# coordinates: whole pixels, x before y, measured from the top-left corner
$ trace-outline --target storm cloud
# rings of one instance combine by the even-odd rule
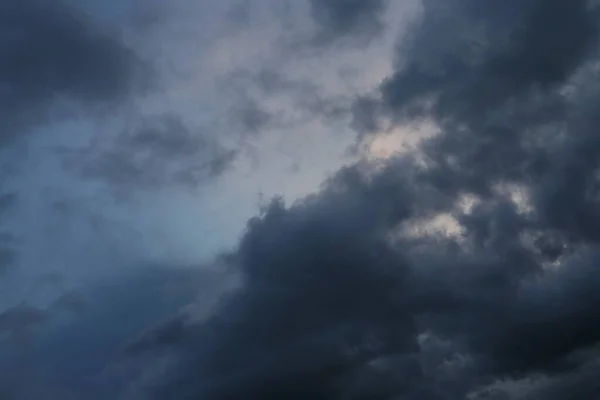
[[[599,392],[593,378],[600,335],[600,322],[594,314],[598,284],[597,145],[596,128],[598,8],[587,1],[424,1],[422,13],[412,32],[399,44],[395,70],[371,100],[361,100],[355,122],[372,129],[384,122],[398,127],[425,120],[437,124],[440,133],[423,141],[417,152],[372,163],[360,163],[339,172],[316,194],[288,206],[276,200],[251,222],[229,261],[242,277],[242,288],[225,298],[212,316],[179,336],[180,362],[166,373],[165,382],[149,385],[154,398],[265,399],[295,398],[330,399],[386,399],[559,398],[576,393],[580,398],[591,399]],[[410,229],[444,214],[460,227],[457,235]]]
[[[131,50],[115,35],[105,31],[88,16],[60,1],[51,4],[36,0],[7,0],[0,5],[0,23],[1,27],[0,55],[3,60],[0,70],[0,95],[1,121],[0,129],[3,139],[21,129],[46,119],[52,112],[52,104],[59,101],[70,100],[82,101],[88,104],[99,104],[122,99],[133,90],[143,88],[146,69]]]
[[[226,122],[210,125],[210,111],[222,118],[219,107],[197,107],[181,84],[171,93],[184,93],[176,112],[140,113],[90,145],[61,153],[61,161],[83,181],[100,179],[124,190],[143,188],[142,200],[154,190],[168,192],[181,183],[196,185],[223,174],[239,154],[220,143],[221,126],[245,130],[255,146],[296,134],[311,139],[277,117],[296,114],[268,95],[289,96],[304,117],[339,124],[327,131],[342,148],[339,126],[347,121],[365,152],[345,164],[340,161],[319,188],[294,199],[284,195],[262,203],[260,212],[248,221],[237,241],[208,263],[184,272],[161,267],[130,274],[119,269],[89,292],[89,302],[68,293],[42,305],[26,302],[0,311],[0,334],[9,337],[36,331],[41,339],[14,374],[0,374],[0,392],[34,398],[47,387],[49,395],[83,397],[102,400],[229,399],[532,400],[574,398],[593,400],[598,397],[600,324],[596,306],[600,301],[600,201],[598,120],[600,41],[600,9],[597,2],[581,0],[423,0],[410,29],[398,38],[390,68],[371,90],[346,89],[337,98],[321,87],[326,64],[342,54],[336,45],[318,48],[322,59],[293,58],[294,67],[306,61],[310,73],[300,74],[276,56],[267,61],[261,42],[229,35],[203,55],[213,68],[242,73],[255,87],[243,79],[218,88],[205,102],[226,108]],[[94,67],[76,75],[65,58],[41,51],[31,63],[34,79],[0,71],[23,88],[11,114],[25,113],[24,103],[46,108],[57,93],[88,104],[117,100],[133,81],[130,55],[119,41],[99,39],[102,35],[88,25],[62,21],[63,8],[46,9],[41,3],[29,1],[5,7],[15,15],[34,13],[21,20],[47,28],[42,39],[58,41],[69,56],[90,59]],[[385,24],[391,1],[325,1],[308,2],[312,36],[330,44],[368,38],[367,47],[391,29]],[[387,157],[374,157],[369,146],[376,141],[423,125],[434,127],[410,151],[390,149]],[[208,217],[208,230],[199,231],[176,219],[199,246],[219,229]],[[151,252],[161,241],[144,241],[148,231],[140,229],[139,244],[130,239],[123,247]],[[0,368],[22,358],[18,352],[0,347]],[[270,173],[264,176],[274,185],[291,185],[294,177]],[[228,216],[244,205],[241,200],[226,201],[219,211]],[[56,311],[83,312],[67,324],[56,320]],[[45,65],[54,65],[78,79],[37,71]],[[177,265],[178,251],[168,249],[160,265]],[[103,266],[115,258],[90,255],[87,264]],[[245,51],[266,65],[240,66]],[[197,75],[201,90],[222,81]],[[167,219],[181,214],[176,201],[171,201]],[[211,68],[195,60],[192,64],[204,73]],[[13,198],[8,196],[0,206],[9,211]],[[230,184],[241,188],[255,184],[239,181]],[[170,18],[185,20],[175,9]],[[49,365],[49,375],[35,375]],[[324,146],[316,142],[311,155]],[[236,198],[242,189],[226,193]],[[340,73],[339,64],[327,72]]]

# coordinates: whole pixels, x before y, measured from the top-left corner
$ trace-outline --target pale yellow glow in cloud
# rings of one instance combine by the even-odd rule
[[[401,232],[403,236],[414,237],[421,237],[438,235],[459,237],[462,234],[463,230],[460,224],[453,216],[448,213],[441,213],[433,217],[407,221],[401,228]]]
[[[418,151],[418,146],[422,141],[435,135],[438,131],[438,127],[431,121],[425,121],[417,125],[410,125],[394,127],[383,133],[376,135],[372,141],[368,144],[368,157],[376,159],[387,158],[395,155],[407,153],[413,151]]]
[[[497,194],[502,195],[511,200],[515,205],[519,213],[524,214],[528,213],[533,211],[533,207],[532,202],[531,195],[528,189],[525,185],[519,185],[512,183],[500,183],[494,186],[494,190]]]
[[[419,124],[408,125],[390,128],[386,131],[375,136],[367,146],[367,157],[373,160],[384,159],[399,155],[411,153],[419,154],[419,146],[423,140],[435,136],[439,131],[438,126],[431,121],[424,121]],[[449,213],[441,213],[431,217],[406,221],[400,228],[398,233],[402,236],[415,237],[421,237],[439,234],[446,236],[460,236],[462,233],[462,228],[456,219]],[[465,198],[463,206],[467,208],[472,207],[474,200]]]

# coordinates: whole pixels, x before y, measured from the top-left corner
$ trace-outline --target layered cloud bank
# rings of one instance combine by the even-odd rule
[[[54,288],[53,297],[9,303],[0,317],[1,394],[7,398],[236,399],[596,399],[600,394],[600,319],[595,315],[600,296],[599,250],[597,105],[600,94],[600,9],[597,2],[580,0],[422,0],[420,4],[379,1],[233,2],[222,10],[182,0],[160,12],[161,5],[132,1],[130,11],[93,6],[85,12],[95,15],[136,15],[117,36],[113,25],[32,1],[4,6],[30,35],[17,38],[41,49],[27,56],[21,46],[8,41],[0,50],[22,67],[0,69],[0,76],[22,97],[6,92],[8,121],[1,127],[17,144],[6,144],[6,158],[14,160],[21,133],[63,122],[42,117],[60,96],[76,103],[81,124],[100,124],[107,134],[89,129],[90,144],[57,132],[58,151],[52,154],[66,172],[54,173],[68,196],[101,196],[103,232],[121,232],[116,221],[142,233],[96,244],[90,258],[77,252],[59,262],[84,265],[63,270],[63,274],[86,279],[87,297],[62,287],[62,280],[17,260],[40,260],[37,237],[19,226],[18,212],[4,224],[29,240],[20,246],[6,244],[5,279]],[[177,233],[178,244],[168,248],[152,232],[158,206],[187,196],[198,204],[166,213],[181,225],[197,206],[208,228],[158,229],[164,234]],[[4,208],[19,207],[18,195],[30,195],[40,181],[24,184],[8,180]],[[255,207],[246,200],[263,191],[274,200],[262,200],[259,214],[248,220],[236,244],[234,232]],[[230,233],[199,256],[180,242],[200,244],[219,229]],[[44,52],[50,42],[84,62],[69,79],[62,75],[74,65],[56,52]],[[171,42],[172,70],[161,57],[146,59],[160,39]],[[60,249],[69,249],[84,243],[67,241],[90,228],[79,219]],[[37,133],[27,139],[40,156],[49,140]],[[197,45],[208,63],[189,53],[189,37],[206,39]],[[121,108],[115,116],[97,110],[108,102]],[[42,17],[44,34],[25,28]],[[50,349],[79,340],[60,355]],[[99,274],[89,266],[110,265],[108,274]],[[222,15],[218,26],[201,15]],[[188,22],[186,14],[206,23],[199,27]],[[38,343],[36,348],[24,349],[22,341]],[[257,40],[243,41],[249,31]],[[211,214],[236,215],[232,220]]]

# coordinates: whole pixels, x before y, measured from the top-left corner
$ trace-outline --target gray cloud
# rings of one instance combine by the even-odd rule
[[[240,105],[232,110],[232,116],[237,119],[244,133],[255,134],[274,129],[288,129],[312,122],[319,121],[330,124],[341,122],[349,116],[353,103],[353,97],[337,94],[328,93],[316,83],[307,79],[291,78],[282,73],[276,68],[265,68],[256,73],[249,73],[242,71],[236,71],[230,78],[229,82],[237,96],[246,92],[257,92],[255,96],[241,96]],[[261,103],[276,102],[290,105],[274,111],[266,109]]]
[[[426,3],[424,19],[408,48],[406,59],[400,69],[382,86],[383,104],[379,109],[400,121],[408,117],[432,117],[443,127],[443,133],[426,145],[432,168],[425,179],[434,180],[454,191],[462,190],[485,195],[493,184],[504,181],[527,185],[537,206],[537,217],[554,228],[569,230],[569,236],[593,236],[591,198],[585,193],[591,189],[596,147],[593,132],[593,113],[588,102],[598,92],[590,71],[597,56],[597,9],[588,7],[587,2],[507,2],[482,8],[468,2],[456,2],[456,6],[449,6],[448,18],[435,18],[441,5],[433,1]],[[444,37],[449,47],[444,50],[430,43],[433,34]],[[549,44],[570,48],[568,52],[556,51]],[[451,31],[453,25],[467,31]],[[560,27],[559,34],[548,26]],[[566,94],[571,89],[574,95]]]
[[[399,155],[386,160],[356,163],[337,172],[318,192],[288,206],[276,199],[249,222],[236,248],[219,261],[241,281],[225,297],[211,287],[220,285],[211,279],[183,274],[183,281],[194,281],[200,293],[210,293],[211,301],[172,314],[188,297],[170,291],[165,297],[171,305],[165,306],[159,289],[172,274],[162,271],[105,283],[85,305],[77,295],[62,297],[48,309],[22,305],[0,314],[0,331],[9,334],[45,324],[50,310],[85,310],[78,322],[43,335],[42,354],[23,362],[52,373],[44,379],[25,372],[13,381],[32,382],[79,396],[77,381],[97,399],[114,398],[128,386],[135,398],[178,399],[463,399],[470,395],[476,398],[536,400],[571,397],[593,400],[599,389],[596,383],[600,323],[595,309],[600,299],[599,247],[597,106],[599,102],[597,8],[584,1],[499,0],[485,3],[474,0],[424,0],[422,18],[399,47],[393,74],[382,84],[378,94],[355,103],[355,128],[373,134],[386,122],[398,127],[425,120],[438,125],[441,133],[424,141],[417,154]],[[131,127],[70,160],[88,176],[99,177],[119,186],[163,187],[174,182],[198,182],[219,173],[232,156],[181,119],[168,115]],[[351,36],[380,20],[384,2],[328,2],[312,3],[314,16],[328,37]],[[319,90],[274,75],[263,81],[264,92],[291,91],[301,99],[319,99]],[[416,234],[410,229],[441,214],[452,217],[461,230],[456,236],[427,231]],[[261,130],[273,122],[250,103],[239,119],[248,130]],[[95,380],[107,365],[126,363],[123,359],[134,364],[121,375]],[[17,397],[28,389],[7,386],[7,396]],[[83,92],[58,86],[64,93],[83,98]],[[466,197],[474,200],[469,208],[463,206]],[[315,101],[314,110],[325,108]]]
[[[560,1],[541,2],[537,1],[493,3],[483,8],[475,2],[457,0],[444,3],[434,0],[424,2],[424,15],[414,34],[401,47],[407,50],[400,59],[398,72],[385,83],[382,89],[385,101],[396,109],[401,108],[407,110],[428,99],[428,110],[445,117],[453,116],[462,118],[487,117],[494,107],[500,106],[512,97],[522,96],[533,90],[546,91],[555,85],[563,83],[584,59],[596,42],[597,25],[596,10],[589,11],[586,0],[567,3]],[[549,30],[549,26],[556,26],[557,30]]]
[[[17,242],[16,238],[11,234],[0,229],[0,274],[8,270],[14,263],[18,255]],[[0,195],[0,221],[8,214],[17,201],[17,197],[15,193],[8,192]]]
[[[341,39],[350,37],[353,40],[368,41],[372,39],[383,31],[384,25],[382,19],[386,6],[386,0],[310,0],[311,15],[317,24],[319,30],[314,40],[318,43],[323,44],[334,42]]]
[[[357,104],[356,124],[367,131],[386,119],[399,126],[424,119],[437,123],[442,133],[423,142],[420,155],[404,155],[370,165],[361,163],[338,172],[318,193],[287,207],[276,200],[251,222],[229,262],[241,272],[243,286],[228,297],[209,319],[189,326],[171,343],[179,362],[147,389],[154,398],[262,399],[295,398],[334,399],[461,399],[509,376],[524,382],[543,375],[545,384],[519,393],[498,392],[497,398],[557,399],[572,395],[591,400],[598,391],[594,380],[600,324],[594,312],[598,300],[598,248],[596,107],[597,101],[597,9],[586,2],[534,1],[482,2],[425,0],[422,18],[399,52],[395,73],[381,86],[381,97]],[[442,213],[451,214],[462,228],[458,237],[432,233],[414,236],[401,229]],[[460,206],[466,195],[476,200],[470,210]],[[521,188],[524,200],[516,200],[513,188]]]
[[[199,274],[195,271],[181,268],[157,268],[148,266],[145,270],[124,274],[94,283],[91,287],[86,288],[85,294],[67,291],[47,307],[20,305],[0,313],[0,338],[29,339],[23,346],[15,345],[15,341],[0,341],[0,395],[7,399],[79,399],[83,397],[98,400],[118,397],[128,382],[139,375],[141,367],[137,362],[125,363],[120,355],[120,350],[127,345],[127,340],[153,325],[156,319],[166,318],[194,297],[190,283],[197,289],[210,274]]]
[[[20,305],[6,310],[0,314],[0,329],[3,333],[7,333],[12,336],[15,335],[21,335],[33,328],[35,326],[45,321],[47,316],[44,311],[32,306]]]
[[[598,253],[579,254],[563,261],[561,269],[543,271],[540,259],[524,245],[519,237],[527,229],[514,204],[498,200],[473,213],[472,222],[465,222],[465,243],[452,238],[434,237],[415,239],[406,236],[390,244],[388,236],[394,228],[416,215],[435,211],[444,201],[416,204],[413,199],[434,195],[437,191],[415,193],[414,182],[399,172],[409,164],[395,164],[373,178],[354,169],[342,173],[320,194],[287,208],[275,201],[260,218],[252,220],[232,262],[241,269],[243,286],[223,303],[208,321],[194,325],[177,318],[153,333],[156,345],[181,346],[181,363],[166,376],[166,383],[151,386],[157,398],[187,397],[226,398],[356,398],[362,396],[385,399],[393,396],[458,399],[489,381],[487,377],[535,373],[557,374],[557,385],[564,385],[561,370],[576,375],[580,364],[568,359],[573,352],[586,350],[600,339],[600,326],[595,319]],[[420,343],[419,335],[438,337],[448,341],[447,349]],[[463,365],[461,357],[472,360]]]
[[[58,1],[51,5],[37,0],[7,0],[0,5],[0,30],[2,38],[0,42],[0,57],[4,60],[0,69],[0,98],[1,118],[0,132],[4,138],[18,130],[47,118],[53,103],[66,97],[91,104],[97,104],[122,98],[133,89],[140,88],[144,81],[142,72],[145,68],[135,56],[117,37],[113,37],[94,24],[89,17]]]
[[[70,291],[59,295],[49,307],[43,308],[26,304],[21,304],[8,308],[0,313],[0,338],[4,340],[19,340],[32,338],[43,325],[49,322],[52,318],[56,318],[60,313],[65,311],[69,313],[80,312],[85,309],[85,299],[80,292]]]
[[[180,386],[182,393],[175,386],[164,388],[166,396],[207,396],[211,398],[229,398],[243,395],[249,398],[322,398],[335,389],[331,380],[348,374],[372,355],[387,351],[407,351],[411,346],[412,321],[403,318],[394,292],[401,289],[402,263],[379,241],[378,232],[407,214],[409,207],[404,200],[404,192],[400,186],[394,197],[387,197],[386,186],[394,183],[393,176],[372,185],[365,182],[353,171],[347,171],[348,179],[359,179],[359,187],[346,186],[345,177],[339,179],[332,191],[289,210],[280,203],[273,203],[262,218],[253,220],[236,256],[243,273],[245,288],[222,306],[222,310],[198,332],[192,346],[199,346],[198,353],[192,355],[175,379],[197,384]],[[389,212],[384,217],[368,205],[379,190],[380,209]],[[386,326],[389,317],[398,311],[398,320],[390,326]],[[356,356],[348,353],[349,346],[356,346]],[[336,282],[337,290],[330,290],[329,282]],[[347,255],[338,245],[352,250]],[[350,203],[345,200],[355,195],[357,199]],[[373,341],[373,348],[369,347],[368,339]],[[381,260],[381,265],[373,263],[376,259]],[[286,366],[285,360],[295,360]]]
[[[239,104],[232,110],[231,114],[236,118],[243,135],[256,135],[262,133],[267,129],[272,127],[276,122],[277,117],[260,106],[259,102],[250,98],[239,101]]]
[[[130,191],[137,189],[145,190],[166,186],[194,187],[224,173],[236,157],[236,152],[225,148],[213,138],[200,130],[189,127],[181,117],[171,114],[166,114],[153,117],[145,118],[112,137],[103,138],[97,143],[92,143],[89,147],[81,149],[69,149],[63,152],[63,158],[66,166],[89,178],[98,178],[112,184],[118,190]]]

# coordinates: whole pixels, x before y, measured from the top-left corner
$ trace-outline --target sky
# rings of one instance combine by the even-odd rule
[[[522,400],[597,399],[600,394],[600,318],[595,311],[600,300],[600,142],[597,132],[600,98],[600,1],[580,0],[2,0],[0,8],[0,398],[10,400],[272,400],[280,399],[349,400]]]

